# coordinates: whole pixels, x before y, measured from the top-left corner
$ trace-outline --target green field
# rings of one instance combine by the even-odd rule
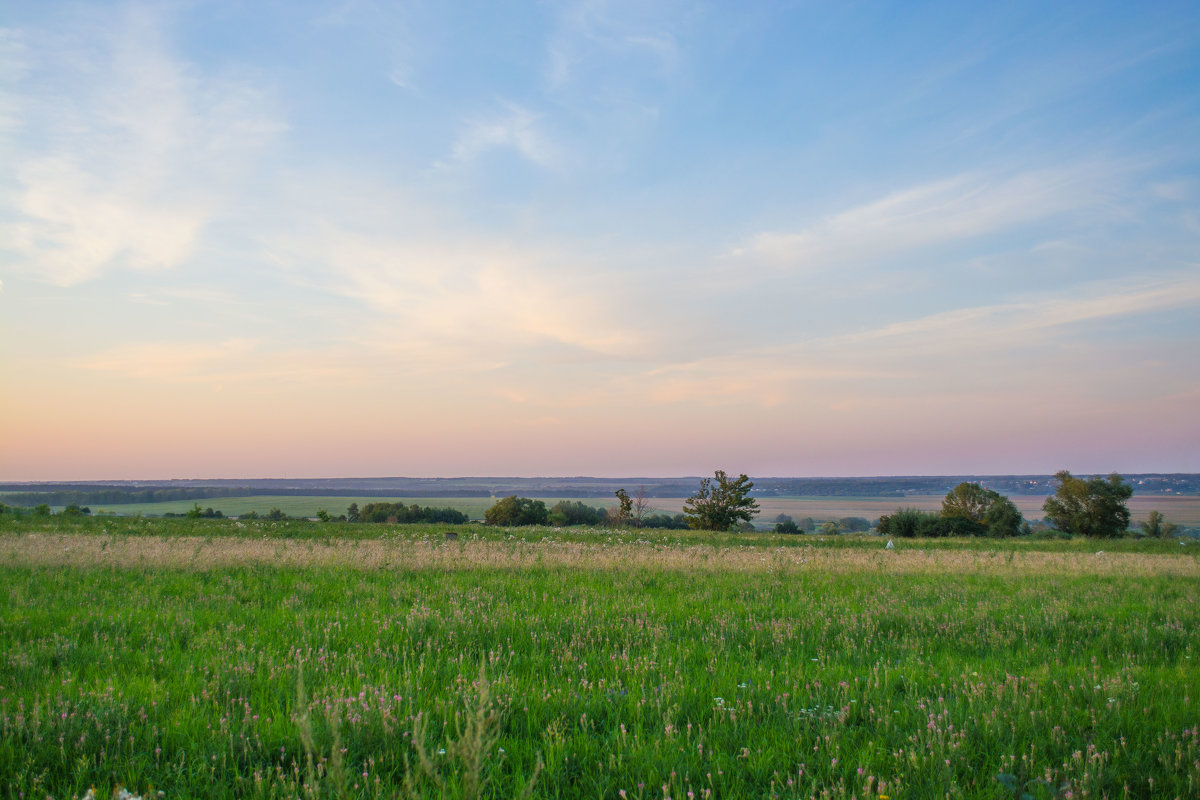
[[[0,797],[79,798],[92,785],[103,798],[116,787],[169,797],[824,797],[839,798],[1014,797],[997,777],[1048,778],[1062,797],[1195,797],[1200,786],[1200,545],[1157,542],[905,541],[893,552],[873,537],[790,537],[598,531],[492,531],[470,525],[451,543],[434,526],[336,526],[347,538],[329,539],[329,527],[311,523],[53,519],[0,524]],[[1052,796],[1031,782],[1032,797]]]
[[[343,513],[352,501],[360,506],[373,502],[401,502],[436,507],[448,507],[465,512],[473,519],[482,519],[485,511],[496,499],[487,497],[453,498],[362,497],[266,495],[245,497],[114,505],[92,508],[93,512],[105,512],[123,515],[160,515],[166,513],[182,514],[192,508],[194,503],[219,510],[228,516],[236,516],[251,510],[263,514],[276,507],[293,517],[314,517],[321,508],[336,516]],[[759,497],[761,512],[756,520],[759,526],[770,526],[778,514],[787,514],[799,520],[809,516],[818,521],[835,520],[844,517],[863,517],[873,521],[901,506],[928,509],[939,509],[944,496],[922,495],[902,498],[863,497]],[[1134,521],[1144,520],[1151,510],[1158,510],[1174,523],[1189,527],[1200,527],[1200,496],[1135,496],[1128,502]],[[1012,499],[1028,520],[1041,520],[1043,497],[1012,496]],[[685,498],[651,498],[655,513],[680,513]],[[593,506],[611,507],[616,502],[611,498],[586,498],[568,498]],[[540,498],[549,506],[564,498]]]
[[[447,507],[465,512],[473,519],[482,519],[487,508],[496,501],[492,498],[483,497],[461,498],[425,498],[330,496],[259,495],[243,497],[223,497],[210,499],[131,504],[112,504],[91,509],[96,513],[104,512],[122,515],[161,515],[167,513],[184,514],[197,503],[203,508],[210,507],[221,511],[227,516],[235,516],[251,511],[263,514],[276,507],[290,516],[309,518],[316,516],[319,510],[324,509],[334,516],[344,514],[351,503],[356,503],[361,507],[369,503],[392,502],[403,502],[407,505],[415,504],[440,508]],[[602,498],[591,500],[590,505],[612,505]]]

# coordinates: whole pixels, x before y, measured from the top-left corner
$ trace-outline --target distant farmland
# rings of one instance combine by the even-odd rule
[[[343,514],[352,502],[361,506],[375,502],[400,502],[425,506],[454,508],[467,514],[473,519],[482,519],[485,510],[496,501],[494,497],[392,497],[260,495],[134,504],[116,504],[93,507],[93,512],[103,511],[123,515],[142,515],[185,514],[196,502],[203,508],[211,507],[231,517],[255,510],[261,514],[277,508],[291,516],[314,517],[322,508],[334,516]],[[943,495],[915,495],[903,498],[887,497],[759,497],[761,512],[755,520],[759,526],[769,526],[778,514],[787,514],[798,520],[808,517],[818,521],[856,516],[874,520],[901,507],[938,509]],[[1200,496],[1135,495],[1128,503],[1134,521],[1144,520],[1151,510],[1158,510],[1174,523],[1189,527],[1200,527]],[[1011,498],[1027,520],[1041,520],[1044,497],[1015,495]],[[651,505],[656,512],[673,514],[682,511],[683,497],[651,498]],[[570,498],[546,497],[542,498],[548,507],[562,500],[577,500],[591,506],[610,507],[616,503],[614,499],[590,497]]]

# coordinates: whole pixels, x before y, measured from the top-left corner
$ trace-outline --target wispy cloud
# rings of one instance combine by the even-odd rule
[[[279,234],[268,246],[294,278],[357,301],[376,315],[377,330],[390,331],[397,340],[420,342],[423,360],[444,365],[448,352],[483,354],[480,364],[509,360],[538,346],[553,343],[596,355],[619,355],[640,345],[640,333],[622,324],[617,289],[599,272],[580,268],[580,257],[548,247],[531,247],[429,230],[416,237],[399,237],[379,231],[356,231],[328,222],[302,234]]]
[[[1117,169],[1111,165],[1091,164],[999,175],[980,173],[967,173],[893,192],[879,199],[836,213],[796,232],[766,232],[758,234],[732,253],[737,257],[755,258],[792,269],[823,268],[838,263],[853,263],[885,255],[1004,231],[1025,224],[1050,220],[1065,213],[1102,206],[1107,200],[1104,187]]]
[[[248,157],[283,127],[269,114],[264,94],[245,81],[223,78],[200,78],[171,52],[164,19],[151,9],[134,6],[113,25],[96,23],[62,36],[43,34],[27,44],[28,69],[16,76],[12,92],[20,125],[7,137],[15,191],[2,223],[6,241],[21,269],[62,286],[77,284],[113,267],[164,269],[176,266],[191,256],[204,225],[218,213],[225,196],[238,182]]]
[[[554,166],[561,158],[560,150],[544,129],[541,115],[513,103],[505,103],[504,113],[469,122],[454,143],[451,153],[454,162],[469,162],[492,150],[510,148],[532,163],[545,167]]]
[[[210,379],[214,374],[226,372],[231,362],[240,361],[253,352],[259,343],[243,339],[231,339],[218,343],[184,343],[149,342],[117,347],[79,361],[78,366],[91,371],[115,373],[127,377],[160,381],[193,381]]]
[[[940,343],[944,347],[976,346],[980,340],[1003,342],[1003,346],[1010,347],[1027,334],[1099,320],[1200,306],[1200,269],[1156,279],[1127,279],[1074,287],[1068,291],[1039,296],[1023,301],[958,309],[828,339],[824,343],[835,346],[856,345],[894,341],[910,345],[912,339],[929,339]]]
[[[680,58],[680,47],[676,34],[670,28],[671,23],[677,24],[680,16],[672,10],[648,6],[643,3],[630,4],[584,0],[563,5],[559,11],[557,28],[547,46],[546,82],[553,89],[560,89],[579,79],[584,66],[589,77],[598,69],[608,69],[610,78],[614,62],[650,62],[662,73],[674,70]]]
[[[768,408],[784,401],[803,404],[822,398],[905,395],[910,385],[923,394],[981,394],[998,391],[995,381],[1011,384],[1003,375],[1018,363],[1027,382],[1037,375],[1046,380],[1073,373],[1063,370],[1061,342],[1079,340],[1076,327],[1120,318],[1200,307],[1200,269],[1149,278],[1101,281],[1064,291],[1045,293],[1015,302],[956,309],[840,335],[814,338],[802,342],[751,346],[654,367],[626,378],[628,391],[640,390],[646,401],[657,404],[755,405]],[[1078,369],[1078,381],[1108,380],[1103,373]],[[948,372],[947,365],[960,365]]]

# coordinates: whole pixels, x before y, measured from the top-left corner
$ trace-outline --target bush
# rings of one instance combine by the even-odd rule
[[[676,515],[660,514],[650,515],[643,518],[641,527],[655,529],[685,530],[691,528],[685,516],[681,513]]]
[[[543,501],[513,495],[498,501],[485,512],[485,523],[489,525],[516,526],[547,524],[549,513]]]
[[[774,533],[787,534],[798,534],[802,532],[800,528],[789,516],[786,520],[778,522],[774,528]]]
[[[837,522],[838,527],[841,532],[860,532],[869,530],[871,526],[869,519],[858,517],[845,517],[839,519]]]
[[[568,501],[564,500],[557,503],[549,509],[548,516],[549,523],[555,526],[562,527],[578,525],[601,525],[605,523],[607,518],[607,513],[604,508],[588,506],[579,501]]]
[[[877,528],[878,533],[885,536],[900,538],[912,538],[929,534],[922,532],[935,528],[941,518],[939,514],[923,511],[913,508],[901,508],[892,514],[881,516]]]
[[[469,518],[465,513],[449,507],[442,508],[422,507],[417,504],[406,505],[402,502],[391,503],[387,502],[365,504],[358,513],[357,521],[368,523],[417,523],[422,522],[452,524],[462,524],[468,522]]]

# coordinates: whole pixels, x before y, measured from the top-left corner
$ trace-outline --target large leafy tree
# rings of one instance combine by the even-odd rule
[[[1116,473],[1110,474],[1107,478],[1095,477],[1085,479],[1072,476],[1067,470],[1056,473],[1057,486],[1054,496],[1048,497],[1043,506],[1047,518],[1059,530],[1076,535],[1099,538],[1111,538],[1123,535],[1129,526],[1130,514],[1125,502],[1132,496],[1133,488]]]
[[[732,480],[723,470],[716,470],[713,479],[702,479],[698,491],[686,500],[683,507],[685,518],[692,529],[719,531],[731,530],[738,522],[749,522],[759,511],[757,501],[748,496],[754,485],[744,473]]]
[[[983,488],[979,483],[963,482],[952,489],[943,500],[941,516],[951,520],[964,520],[972,524],[962,526],[969,531],[970,527],[977,526],[978,531],[990,536],[1003,537],[1014,536],[1020,533],[1023,518],[1011,500],[995,491]]]
[[[485,511],[485,524],[492,525],[515,526],[547,524],[549,516],[549,512],[543,501],[513,495],[500,500]]]

